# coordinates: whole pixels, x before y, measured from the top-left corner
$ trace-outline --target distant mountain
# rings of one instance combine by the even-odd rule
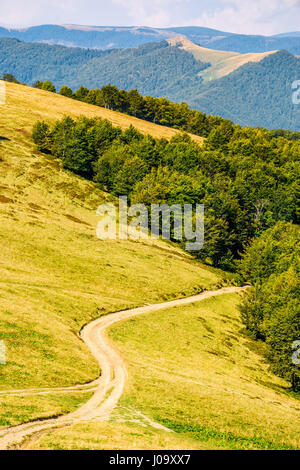
[[[272,51],[261,53],[249,53],[245,54],[229,51],[220,51],[202,47],[190,41],[183,37],[175,38],[168,40],[169,44],[177,47],[181,50],[183,50],[193,55],[195,59],[204,63],[208,63],[210,67],[207,67],[200,72],[199,75],[203,80],[204,82],[213,80],[220,78],[229,74],[243,65],[250,62],[258,62],[262,60],[267,56],[278,51]]]
[[[137,48],[121,50],[98,51],[35,43],[31,44],[12,39],[0,39],[0,74],[8,72],[14,74],[19,81],[31,84],[38,80],[50,79],[58,88],[66,84],[75,90],[83,85],[89,88],[96,88],[111,83],[125,89],[138,88],[141,93],[157,96],[180,96],[183,90],[193,85],[201,83],[202,79],[199,75],[209,64],[196,59],[192,54],[177,46],[172,45],[165,41],[143,45]]]
[[[185,96],[190,105],[206,113],[220,115],[243,125],[258,126],[274,129],[284,128],[300,132],[300,105],[293,104],[292,97],[292,83],[300,78],[300,59],[283,50],[268,56],[258,63],[248,63],[230,74],[219,79],[204,84],[200,87],[192,86]]]
[[[228,51],[234,51],[242,53],[246,53],[255,52],[260,53],[275,50],[286,50],[295,55],[300,55],[300,37],[272,37],[258,36],[236,35],[228,36],[222,38],[217,38],[212,41],[208,42],[202,44],[213,49]]]
[[[130,48],[153,42],[161,42],[162,40],[182,36],[202,46],[218,50],[233,51],[241,53],[256,52],[265,52],[273,50],[285,49],[294,54],[300,55],[300,41],[299,32],[282,34],[270,37],[262,36],[240,35],[202,27],[155,28],[145,27],[85,26],[70,25],[43,25],[20,29],[0,28],[0,37],[16,38],[26,42],[38,42],[62,45],[70,47],[80,47],[105,50],[115,48]]]
[[[31,44],[14,39],[0,39],[0,74],[12,73],[21,81],[30,84],[37,80],[52,80],[58,88],[63,85],[69,85],[74,91],[83,85],[89,88],[98,88],[110,83],[127,90],[137,88],[143,95],[162,96],[178,102],[185,101],[193,107],[209,114],[221,115],[243,125],[260,126],[270,128],[284,128],[300,131],[300,107],[292,103],[292,83],[300,78],[300,59],[286,51],[273,51],[266,53],[253,53],[243,54],[204,48],[182,37],[177,38],[151,43],[129,49],[117,49],[102,51],[35,43]]]
[[[159,42],[167,38],[172,37],[172,33],[167,31],[157,30],[153,28],[117,27],[90,27],[71,25],[60,26],[58,25],[43,25],[41,26],[36,26],[24,29],[12,29],[0,28],[0,37],[4,37],[15,38],[27,42],[39,42],[51,44],[63,45],[69,47],[79,47],[95,49],[129,48],[139,46],[143,44],[156,41]],[[177,36],[174,32],[173,36]]]
[[[274,37],[300,37],[300,31],[296,31],[298,32],[283,33],[275,35]]]

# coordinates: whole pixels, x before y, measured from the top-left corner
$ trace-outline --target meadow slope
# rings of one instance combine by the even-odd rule
[[[55,120],[66,114],[106,117],[124,128],[132,123],[142,131],[164,136],[174,135],[174,131],[49,93],[22,86],[7,84],[7,104],[0,107],[0,236],[1,240],[0,275],[0,340],[5,341],[7,352],[7,365],[0,365],[0,390],[67,386],[89,382],[99,375],[98,365],[78,336],[82,325],[108,312],[192,294],[223,284],[222,275],[197,263],[176,247],[159,242],[101,242],[96,237],[97,216],[96,209],[102,202],[112,200],[109,195],[95,189],[94,184],[63,170],[60,162],[42,155],[36,151],[30,137],[32,128],[37,119]],[[0,426],[14,425],[32,419],[65,413],[72,410],[90,397],[83,389],[80,393],[45,395],[0,396]]]
[[[101,368],[101,375],[98,380],[93,383],[97,385],[93,396],[75,412],[58,418],[28,423],[0,430],[0,449],[4,450],[14,447],[23,448],[31,445],[33,440],[42,433],[47,432],[52,429],[63,428],[86,421],[107,421],[117,406],[123,394],[128,375],[123,359],[107,337],[107,329],[117,322],[140,316],[146,313],[154,312],[177,306],[194,304],[208,298],[219,296],[229,293],[242,292],[246,287],[234,287],[230,286],[213,291],[206,291],[198,295],[166,302],[146,305],[138,308],[115,312],[101,317],[88,324],[82,329],[80,336],[98,362]],[[154,428],[170,433],[169,429],[160,424],[148,419],[148,423]]]
[[[208,63],[211,65],[199,73],[199,76],[203,77],[205,82],[217,79],[228,75],[242,66],[250,62],[259,62],[269,55],[273,54],[277,51],[273,51],[262,53],[251,53],[243,54],[231,51],[222,51],[202,47],[183,37],[178,37],[167,40],[170,45],[176,45],[181,49],[192,54],[195,58],[195,59],[204,63]]]
[[[6,105],[1,108],[2,112],[6,114],[6,127],[1,123],[2,129],[6,129],[6,133],[10,128],[14,133],[18,128],[17,123],[21,128],[23,133],[31,131],[33,123],[42,119],[52,122],[67,115],[75,118],[83,115],[90,118],[99,117],[103,119],[107,119],[115,126],[120,126],[123,130],[132,125],[142,133],[151,135],[156,138],[163,138],[170,139],[180,132],[178,130],[156,124],[114,111],[71,99],[60,95],[22,85],[13,84],[0,81],[1,85],[5,84],[6,90]],[[204,142],[202,137],[190,134],[192,138],[201,145]]]

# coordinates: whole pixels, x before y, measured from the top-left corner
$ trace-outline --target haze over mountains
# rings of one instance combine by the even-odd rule
[[[244,53],[253,52],[265,52],[273,50],[284,49],[294,54],[300,54],[300,42],[299,38],[300,32],[286,33],[273,36],[245,35],[231,33],[203,27],[185,27],[163,28],[138,27],[92,26],[68,25],[42,25],[21,29],[14,29],[0,28],[0,37],[9,37],[28,42],[39,42],[63,45],[70,47],[80,47],[100,49],[125,48],[136,47],[151,42],[160,42],[165,39],[183,36],[196,43],[212,49]]]
[[[208,114],[220,115],[240,124],[270,128],[284,128],[300,132],[300,107],[292,102],[292,83],[300,78],[300,59],[297,55],[300,50],[300,33],[288,33],[272,37],[237,35],[199,27],[165,29],[141,28],[40,26],[21,30],[0,30],[0,73],[13,73],[19,81],[32,85],[36,80],[52,80],[58,89],[65,84],[75,90],[80,87],[99,88],[109,83],[126,90],[137,88],[143,95],[161,96],[177,102],[185,101],[192,107]],[[47,42],[80,45],[85,47],[70,47],[46,44]],[[1,38],[5,34],[19,38]],[[122,48],[112,48],[122,44]],[[222,45],[223,50],[217,50]]]

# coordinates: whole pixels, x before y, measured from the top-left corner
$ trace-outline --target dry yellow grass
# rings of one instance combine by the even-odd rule
[[[167,41],[172,45],[179,44],[180,48],[192,54],[199,61],[212,64],[212,65],[198,74],[203,77],[204,81],[207,81],[220,78],[229,74],[238,68],[250,62],[259,62],[269,55],[274,53],[277,51],[273,51],[262,53],[253,53],[241,54],[236,52],[226,51],[219,51],[206,48],[193,43],[184,37],[180,38],[173,38]]]
[[[42,119],[49,121],[59,119],[66,115],[69,115],[75,118],[81,115],[89,117],[98,117],[109,120],[115,126],[120,126],[123,130],[132,125],[142,133],[151,135],[156,138],[163,138],[170,139],[180,131],[159,125],[117,112],[67,98],[60,95],[20,85],[6,83],[6,88],[7,102],[5,106],[6,110],[12,117],[21,111],[23,115],[22,118],[22,127],[26,132],[31,132],[32,128],[32,122]],[[203,142],[203,138],[195,135],[190,136],[201,145]],[[14,121],[11,121],[11,125],[14,126]],[[21,117],[18,117],[19,122]]]
[[[84,402],[88,401],[91,397],[91,393],[83,392],[75,393],[50,393],[46,395],[36,395],[13,397],[7,395],[1,399],[1,416],[0,418],[1,426],[13,426],[31,420],[45,418],[52,416],[57,416],[61,414],[66,414],[75,410]]]
[[[27,441],[21,449],[32,450],[133,450],[202,450],[213,449],[213,446],[209,447],[188,437],[183,437],[173,433],[168,433],[149,427],[143,423],[126,421],[126,423],[107,422],[78,424],[52,433],[47,432],[42,435]]]

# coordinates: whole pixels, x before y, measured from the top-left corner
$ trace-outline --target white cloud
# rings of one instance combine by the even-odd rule
[[[27,25],[51,23],[60,23],[62,18],[66,18],[70,15],[72,15],[72,9],[79,9],[82,2],[75,0],[66,0],[62,1],[58,0],[38,0],[40,1],[32,0],[1,0],[0,9],[0,19],[7,24],[14,25]]]
[[[196,24],[212,28],[224,30],[233,32],[249,34],[274,34],[299,28],[300,0],[221,0],[220,5],[212,11],[205,11],[194,21],[190,24]]]
[[[12,25],[27,25],[52,23],[57,24],[68,23],[92,25],[131,25],[164,27],[162,26],[197,25],[235,32],[254,34],[271,34],[299,29],[300,0],[161,0],[25,0],[0,0],[0,18],[1,22]]]
[[[112,0],[114,4],[119,5],[125,8],[129,17],[132,19],[133,24],[146,26],[161,27],[174,25],[174,20],[173,15],[175,7],[181,4],[190,3],[190,0],[137,0]]]
[[[97,25],[130,25],[130,24],[160,27],[171,25],[174,21],[176,14],[176,8],[180,5],[184,5],[189,3],[194,0],[100,0],[53,0],[18,0],[1,0],[0,7],[0,19],[4,23],[12,25],[21,24],[25,25],[42,24],[58,24],[67,23]]]

